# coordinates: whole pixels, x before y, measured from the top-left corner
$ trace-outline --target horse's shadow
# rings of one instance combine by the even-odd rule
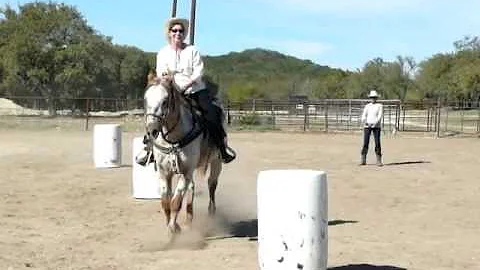
[[[400,267],[392,266],[382,265],[360,264],[351,264],[349,265],[333,267],[328,268],[328,270],[406,270],[408,269]]]

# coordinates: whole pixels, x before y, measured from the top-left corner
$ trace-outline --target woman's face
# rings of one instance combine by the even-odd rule
[[[174,24],[170,29],[169,34],[171,43],[175,43],[177,44],[182,43],[185,37],[185,35],[183,27],[181,24]]]

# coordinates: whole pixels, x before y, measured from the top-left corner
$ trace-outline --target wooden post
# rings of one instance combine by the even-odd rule
[[[448,132],[448,126],[449,110],[449,106],[447,103],[446,110],[445,121],[445,125],[444,132]]]
[[[304,108],[304,124],[303,131],[306,131],[307,130],[308,122],[308,102],[305,101],[303,104]]]
[[[353,100],[349,99],[349,105],[348,120],[348,131],[352,130],[351,129],[352,112],[352,101]]]
[[[227,123],[230,127],[231,123],[231,119],[230,108],[230,102],[231,101],[227,100]]]
[[[477,133],[480,133],[480,101],[478,102],[477,103],[478,116],[477,121]]]
[[[440,99],[438,99],[437,103],[437,107],[436,122],[435,124],[436,128],[436,137],[439,138],[440,136],[440,127],[441,107]]]
[[[461,102],[461,107],[460,111],[461,119],[460,118],[461,124],[461,131],[463,134],[464,128],[464,101]]]
[[[89,100],[87,97],[86,102],[86,115],[85,128],[84,126],[85,131],[88,131],[89,123]]]
[[[274,104],[272,101],[271,105],[271,109],[272,121],[272,126],[274,130],[276,126],[276,124],[275,109]]]
[[[325,121],[325,131],[328,132],[328,102],[329,101],[325,100],[325,111],[324,115]]]

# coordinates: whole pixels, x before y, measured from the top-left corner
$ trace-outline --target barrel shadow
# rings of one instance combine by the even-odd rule
[[[351,264],[349,265],[333,267],[328,268],[328,270],[407,270],[407,268],[393,266],[383,265],[360,264],[359,264]]]
[[[230,238],[248,238],[249,241],[258,241],[258,219],[251,219],[249,220],[230,223],[228,227],[229,227],[228,234],[223,236],[212,237],[208,240],[214,240]],[[335,219],[337,220],[332,220],[328,222],[328,226],[337,226],[345,224],[353,224],[358,223],[358,221],[350,220],[345,220]]]

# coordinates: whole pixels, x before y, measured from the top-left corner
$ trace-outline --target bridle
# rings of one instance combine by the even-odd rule
[[[161,114],[157,114],[156,112],[145,114],[145,123],[148,116],[149,116],[156,120],[160,125],[159,132],[163,140],[169,144],[169,148],[157,143],[156,140],[159,134],[152,134],[147,131],[147,135],[154,146],[158,148],[163,154],[170,154],[179,150],[189,144],[203,132],[203,125],[199,124],[198,116],[195,112],[191,100],[183,96],[174,86],[173,82],[168,85],[169,86],[164,85],[168,93],[168,97],[165,104],[159,105],[162,106]],[[181,122],[181,115],[180,110],[176,108],[181,105],[176,103],[178,99],[182,103],[186,103],[192,118],[192,125],[189,131],[178,140],[174,141],[169,139],[168,136]],[[168,121],[170,115],[176,112],[176,116],[172,125]]]

